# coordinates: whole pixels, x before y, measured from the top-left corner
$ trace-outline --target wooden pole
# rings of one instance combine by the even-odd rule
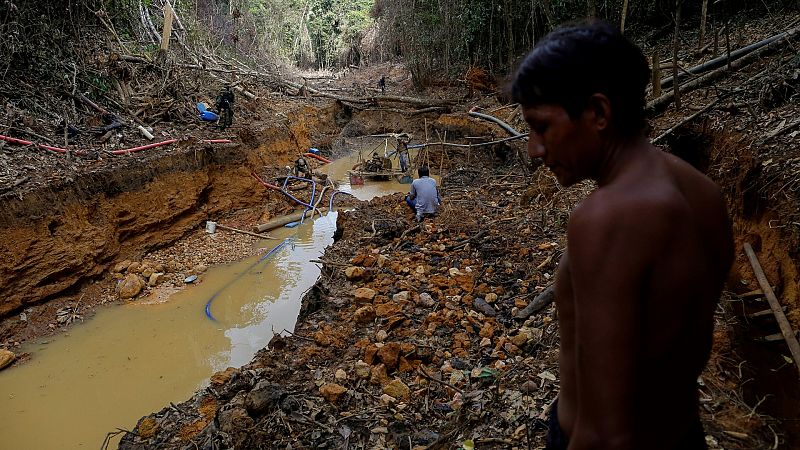
[[[791,326],[783,312],[782,308],[771,287],[755,254],[750,244],[745,242],[744,248],[760,286],[766,297],[790,351],[800,374],[800,344],[797,340]]]
[[[698,49],[703,48],[705,41],[706,28],[707,16],[708,0],[703,0],[701,10],[700,27],[699,34]]]
[[[718,50],[719,44],[719,28],[715,26],[714,29],[713,48],[712,53],[712,57],[715,58],[718,56],[719,48]]]
[[[264,224],[258,225],[255,227],[256,231],[261,232],[269,231],[283,226],[289,223],[301,220],[302,218],[310,216],[313,212],[310,210],[306,210],[273,219]],[[327,208],[320,208],[316,211],[323,212],[327,211]]]
[[[678,62],[679,34],[680,19],[682,0],[676,0],[675,25],[672,61],[673,59],[673,80],[678,80]],[[680,95],[680,83],[676,82],[673,85],[673,93],[676,110],[681,108]]]
[[[627,12],[629,0],[624,0],[623,2],[621,14],[621,22],[620,29],[621,33],[624,33]],[[706,1],[708,0],[703,0]]]
[[[661,87],[660,58],[657,49],[652,56],[652,82],[653,88],[652,93],[655,98],[659,98],[661,95]]]
[[[166,1],[164,7],[163,11],[164,15],[164,24],[162,32],[161,45],[161,50],[167,51],[169,46],[169,42],[171,34],[172,29],[173,15],[173,10],[171,6],[169,1]]]

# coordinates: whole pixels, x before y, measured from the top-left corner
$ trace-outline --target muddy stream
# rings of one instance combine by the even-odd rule
[[[198,281],[162,302],[145,298],[133,303],[100,308],[91,319],[69,329],[65,334],[25,345],[21,350],[32,353],[29,363],[0,372],[0,398],[4,399],[0,413],[0,448],[36,450],[100,448],[107,433],[117,428],[132,429],[139,417],[190,397],[193,392],[207,384],[211,375],[230,366],[239,367],[249,362],[257,351],[266,346],[274,333],[294,329],[303,293],[312,286],[319,274],[319,267],[312,263],[334,239],[336,211],[294,228],[281,228],[270,233],[280,240],[259,241],[260,254],[233,264],[210,268]],[[367,181],[364,186],[350,186],[346,172],[357,161],[355,156],[339,159],[322,170],[341,183],[339,189],[363,200],[408,189],[408,185],[393,181],[379,182]],[[268,258],[261,258],[274,249]],[[116,448],[116,439],[109,448]]]

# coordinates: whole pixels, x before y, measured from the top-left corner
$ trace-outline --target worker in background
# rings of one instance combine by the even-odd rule
[[[312,179],[313,171],[304,157],[300,156],[295,160],[293,169],[293,173],[295,177],[307,179]]]
[[[528,152],[531,158],[541,158],[563,187],[592,179],[598,187],[571,212],[566,234],[567,246],[556,273],[555,292],[561,346],[559,350],[560,392],[551,412],[546,450],[699,450],[707,448],[699,411],[697,381],[711,352],[715,310],[734,256],[731,225],[720,189],[705,175],[677,157],[652,146],[646,132],[645,91],[650,75],[647,60],[640,49],[612,26],[600,21],[556,29],[539,42],[517,71],[512,87],[513,100],[519,103],[530,130]]]
[[[384,93],[385,95],[386,81],[385,75],[382,75],[378,82],[378,86],[381,90],[383,96]]]
[[[226,85],[224,89],[220,93],[216,101],[216,107],[220,117],[219,120],[219,127],[222,129],[226,129],[232,125],[233,113],[233,106],[235,99],[235,97],[230,85]]]
[[[397,149],[400,167],[403,173],[407,172],[410,162],[409,152],[408,147],[408,143],[407,139],[403,138],[398,138],[398,145]]]
[[[436,181],[429,176],[429,168],[426,166],[421,166],[418,170],[419,178],[414,180],[412,183],[410,192],[405,197],[406,202],[414,213],[417,222],[421,222],[425,216],[435,216],[441,203],[441,198],[438,189]]]

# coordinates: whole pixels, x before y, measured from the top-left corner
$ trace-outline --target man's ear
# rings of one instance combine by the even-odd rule
[[[610,101],[604,94],[596,93],[591,95],[587,103],[586,112],[589,113],[589,118],[591,121],[591,126],[598,132],[606,130],[609,126],[612,116]]]

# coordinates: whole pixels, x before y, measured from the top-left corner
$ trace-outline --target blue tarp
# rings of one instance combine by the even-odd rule
[[[200,102],[201,103],[197,103],[197,108],[199,112],[199,116],[201,120],[208,121],[215,121],[219,119],[219,117],[215,112],[209,111],[204,103]]]

